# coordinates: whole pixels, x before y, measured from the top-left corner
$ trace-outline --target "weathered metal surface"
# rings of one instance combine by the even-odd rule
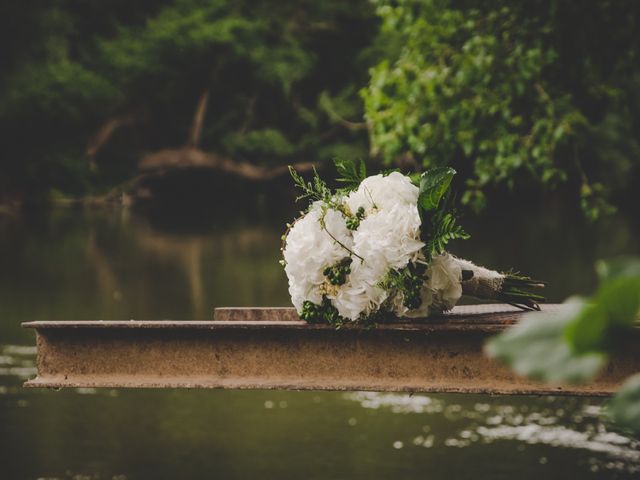
[[[350,326],[337,330],[325,325],[310,325],[299,320],[294,310],[288,308],[216,309],[213,321],[109,321],[31,322],[23,325],[37,330],[38,376],[24,385],[31,387],[80,387],[237,388],[451,392],[506,394],[565,394],[606,395],[617,389],[625,377],[640,370],[640,354],[637,349],[640,332],[634,332],[620,353],[594,383],[576,386],[544,385],[517,377],[508,369],[483,355],[482,348],[488,338],[519,319],[522,313],[512,307],[501,305],[457,307],[449,314],[420,321],[387,323],[371,329]]]

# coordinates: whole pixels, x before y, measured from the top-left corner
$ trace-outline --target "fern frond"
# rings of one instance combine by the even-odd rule
[[[468,239],[469,235],[461,226],[457,224],[457,216],[453,211],[449,212],[441,210],[431,217],[431,227],[426,235],[426,241],[425,252],[429,259],[444,252],[448,243],[453,240],[460,239]]]
[[[367,176],[366,165],[362,159],[358,164],[352,160],[336,158],[334,160],[334,164],[337,170],[339,176],[336,180],[339,182],[344,184],[343,190],[348,191],[357,189],[359,185]]]
[[[321,179],[315,168],[313,170],[313,176],[311,180],[307,182],[292,166],[289,166],[289,171],[295,186],[301,190],[302,194],[297,197],[295,201],[304,200],[314,201],[318,200],[329,201],[332,196],[332,192],[325,182]]]

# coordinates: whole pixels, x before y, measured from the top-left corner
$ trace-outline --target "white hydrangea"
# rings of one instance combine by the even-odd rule
[[[422,303],[418,309],[410,310],[403,304],[404,297],[399,294],[392,304],[394,314],[400,317],[419,318],[427,317],[431,314],[438,313],[452,309],[458,302],[462,294],[462,268],[457,259],[448,253],[444,253],[433,258],[430,263],[425,274],[425,279],[421,291],[421,297]]]
[[[385,177],[381,174],[368,177],[362,181],[357,190],[353,192],[346,198],[346,202],[352,212],[356,212],[359,207],[363,207],[368,214],[375,210],[385,210],[393,207],[397,205],[412,205],[416,208],[419,190],[411,181],[408,177],[398,172],[393,172]]]
[[[348,248],[352,247],[353,239],[351,233],[347,228],[343,214],[329,208],[324,215],[326,230],[322,229],[320,222],[322,211],[322,202],[315,202],[308,213],[294,223],[287,236],[283,254],[285,262],[285,272],[289,281],[289,291],[295,308],[300,312],[305,299],[317,304],[322,303],[322,293],[320,288],[325,281],[323,270],[328,266],[333,265],[350,254],[331,237],[332,235]]]
[[[421,304],[419,308],[410,311],[404,304],[404,294],[397,294],[392,304],[392,312],[399,317],[418,318],[423,318],[429,316],[432,307],[434,302],[434,292],[424,284],[421,293]]]
[[[429,265],[426,273],[427,279],[424,286],[430,290],[433,294],[434,299],[433,304],[438,311],[444,311],[452,309],[458,302],[462,294],[462,269],[456,258],[446,252],[433,258]]]
[[[405,175],[395,172],[387,176],[377,175],[365,179],[356,191],[352,192],[344,201],[352,212],[357,212],[360,207],[365,209],[365,217],[353,235],[353,259],[350,276],[346,284],[341,287],[338,293],[331,298],[340,315],[356,321],[362,314],[366,315],[379,309],[382,303],[387,299],[388,293],[379,285],[390,269],[398,269],[406,267],[409,262],[416,259],[425,244],[419,240],[421,222],[417,207],[418,189]]]
[[[397,204],[377,211],[362,220],[358,229],[354,233],[354,252],[364,258],[366,263],[383,260],[384,265],[378,266],[386,271],[390,268],[403,268],[412,260],[416,259],[424,245],[420,238],[420,232],[421,220],[416,205]]]
[[[421,293],[422,303],[419,309],[407,310],[402,293],[390,293],[382,287],[382,281],[392,269],[403,269],[411,262],[424,262],[422,251],[424,244],[420,239],[421,221],[417,206],[419,190],[407,176],[394,172],[387,176],[377,175],[367,178],[343,200],[347,210],[355,214],[362,207],[364,215],[355,231],[348,230],[345,213],[322,206],[322,202],[315,202],[309,212],[294,224],[288,234],[284,251],[285,269],[289,282],[289,291],[294,305],[300,313],[305,300],[321,305],[323,296],[329,299],[342,317],[355,321],[362,316],[378,311],[384,303],[397,315],[412,317],[426,316],[432,311],[440,311],[452,308],[461,296],[461,268],[450,255],[446,254],[435,257],[428,267]],[[345,283],[339,286],[329,285],[323,273],[324,269],[341,261],[346,257],[351,257],[350,271]],[[320,223],[324,214],[325,229]]]

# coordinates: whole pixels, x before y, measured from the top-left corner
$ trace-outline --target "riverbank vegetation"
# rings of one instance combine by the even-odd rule
[[[459,170],[463,202],[479,210],[489,203],[497,190],[542,196],[553,190],[580,204],[585,215],[594,219],[628,203],[635,188],[639,188],[640,116],[639,7],[634,2],[464,1],[449,0],[350,2],[240,2],[187,0],[83,2],[72,0],[24,3],[12,0],[0,6],[0,126],[3,138],[0,165],[0,203],[89,195],[117,195],[126,189],[142,192],[150,175],[183,169],[202,169],[262,184],[286,173],[287,164],[298,164],[298,170],[329,166],[335,158],[366,158],[380,168],[414,170],[449,165]]]

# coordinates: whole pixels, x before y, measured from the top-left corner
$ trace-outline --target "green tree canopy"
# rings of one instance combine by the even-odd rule
[[[509,1],[501,0],[383,0],[348,2],[299,0],[295,2],[207,0],[109,0],[95,3],[78,0],[25,1],[9,0],[0,4],[0,127],[2,134],[0,165],[0,197],[17,193],[26,196],[57,189],[73,195],[105,190],[132,177],[145,153],[191,146],[233,161],[268,167],[303,161],[330,162],[336,157],[356,159],[370,155],[388,165],[412,165],[417,169],[451,165],[465,182],[463,201],[480,208],[485,202],[485,193],[500,184],[544,191],[560,186],[580,194],[584,211],[591,219],[609,210],[616,194],[640,186],[637,159],[640,152],[640,34],[640,4],[631,0],[567,2],[556,0]]]
[[[424,166],[452,165],[469,176],[464,201],[482,207],[485,187],[504,182],[510,185],[524,172],[549,188],[573,178],[580,185],[583,209],[590,218],[610,209],[606,194],[625,186],[632,172],[638,173],[640,102],[637,92],[640,85],[640,36],[637,31],[640,18],[640,5],[632,1],[610,2],[596,0],[573,2],[538,0],[522,2],[459,0],[376,1],[378,14],[383,18],[382,30],[396,50],[372,70],[370,83],[362,93],[370,126],[372,150],[390,164],[403,156]]]
[[[369,2],[292,2],[203,0],[182,0],[154,2],[87,2],[59,0],[43,3],[11,2],[3,7],[2,24],[16,34],[17,52],[7,43],[3,48],[5,73],[0,88],[0,122],[9,144],[0,169],[15,187],[37,189],[53,187],[79,192],[96,185],[118,182],[134,172],[136,159],[145,151],[183,145],[189,140],[195,112],[201,100],[206,97],[209,108],[197,140],[200,148],[239,160],[263,164],[328,159],[336,155],[361,156],[367,154],[366,130],[348,120],[361,120],[362,108],[356,92],[367,81],[367,50],[375,37],[378,23]],[[110,119],[117,125],[126,124],[129,129],[117,129],[97,159],[99,170],[91,173],[85,147],[95,133]],[[18,19],[20,28],[11,26]]]

